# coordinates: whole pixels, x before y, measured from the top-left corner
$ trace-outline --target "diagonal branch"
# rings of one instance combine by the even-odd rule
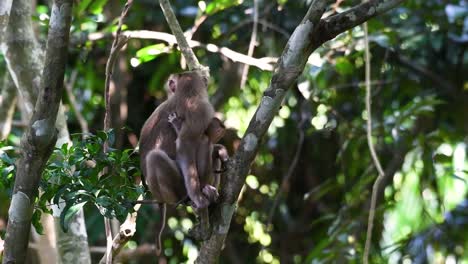
[[[169,0],[160,0],[160,5],[162,9],[167,22],[176,39],[182,53],[187,62],[188,66],[190,70],[197,70],[201,71],[204,76],[209,77],[209,69],[205,67],[201,66],[197,58],[190,47],[172,9],[170,5]]]
[[[327,30],[325,30],[327,39],[331,39],[341,33],[357,26],[372,18],[384,13],[393,8],[397,6],[405,0],[371,0],[358,5],[343,12],[324,19],[324,23],[323,27]]]
[[[304,19],[301,23],[295,30],[288,42],[279,60],[277,68],[274,73],[269,88],[264,92],[261,103],[251,121],[237,151],[231,160],[228,165],[228,169],[222,183],[223,188],[221,192],[221,202],[214,210],[213,233],[209,240],[203,243],[200,250],[200,254],[197,260],[198,263],[214,263],[219,255],[226,236],[229,230],[230,222],[236,206],[236,201],[242,187],[251,164],[255,157],[259,146],[260,141],[267,131],[269,126],[280,107],[287,91],[297,79],[303,70],[308,58],[312,51],[311,44],[316,27],[320,19],[326,8],[327,0],[315,0],[312,4]]]
[[[230,222],[236,207],[236,202],[250,167],[256,155],[261,140],[266,133],[274,117],[278,111],[285,96],[286,92],[297,79],[303,70],[308,58],[313,51],[325,42],[333,38],[340,33],[366,21],[371,18],[388,10],[404,0],[374,1],[359,5],[343,13],[324,20],[320,20],[328,2],[327,0],[314,0],[303,21],[299,24],[290,38],[279,60],[277,67],[274,72],[268,89],[264,92],[259,107],[251,120],[246,132],[240,143],[238,150],[228,164],[228,169],[223,179],[220,203],[213,213],[213,233],[209,240],[202,244],[197,263],[214,263],[219,255],[230,226]]]

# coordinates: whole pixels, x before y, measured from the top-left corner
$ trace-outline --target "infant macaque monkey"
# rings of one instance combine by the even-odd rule
[[[212,162],[212,170],[209,174],[213,173],[213,177],[209,176],[206,184],[202,188],[202,192],[205,196],[211,203],[216,202],[219,196],[218,190],[220,182],[220,175],[224,170],[226,168],[223,168],[229,157],[226,148],[222,145],[216,143],[224,136],[225,132],[225,128],[221,121],[217,118],[213,118],[213,119],[205,133],[201,142],[205,145],[201,147],[204,149],[208,149],[212,154],[211,160]],[[178,116],[176,112],[169,114],[168,119],[169,122],[173,127],[178,137],[184,119]]]

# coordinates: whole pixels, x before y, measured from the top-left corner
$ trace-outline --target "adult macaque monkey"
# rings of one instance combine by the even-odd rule
[[[194,71],[170,76],[167,86],[172,95],[156,109],[143,126],[140,139],[141,168],[147,184],[155,199],[162,204],[176,204],[185,199],[188,195],[200,217],[202,230],[194,234],[198,238],[207,238],[209,225],[207,207],[217,195],[210,186],[218,184],[212,178],[212,158],[211,147],[224,133],[224,127],[218,119],[213,119],[213,109],[209,103],[206,88],[206,82]],[[169,116],[174,113],[183,120],[180,125],[179,136],[173,126],[169,121]],[[214,162],[218,169],[224,159],[218,150],[212,153],[216,159]],[[162,212],[165,216],[165,205]]]

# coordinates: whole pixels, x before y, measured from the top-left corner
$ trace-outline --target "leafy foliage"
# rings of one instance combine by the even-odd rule
[[[41,192],[38,204],[38,209],[49,212],[48,205],[54,205],[61,209],[61,224],[63,229],[67,230],[70,219],[86,204],[96,206],[104,217],[116,218],[122,221],[133,209],[132,201],[136,201],[138,197],[144,193],[143,186],[135,186],[136,177],[140,177],[139,165],[137,156],[131,148],[121,151],[110,147],[108,153],[103,153],[103,142],[108,139],[111,144],[114,140],[114,133],[111,131],[107,133],[100,132],[96,135],[88,135],[80,141],[78,134],[74,136],[73,144],[65,144],[60,148],[55,150],[44,172],[43,178],[40,184]]]

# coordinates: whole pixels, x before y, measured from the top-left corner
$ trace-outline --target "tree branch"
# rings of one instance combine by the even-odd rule
[[[374,146],[372,142],[372,122],[371,105],[372,101],[371,94],[371,64],[369,46],[368,34],[368,30],[367,23],[364,23],[365,43],[365,72],[366,94],[366,100],[365,100],[367,115],[367,141],[370,153],[374,164],[378,172],[378,176],[374,183],[372,190],[371,203],[369,211],[368,226],[366,235],[366,239],[363,257],[363,263],[367,264],[370,250],[370,246],[372,238],[372,234],[375,212],[378,190],[381,183],[385,176],[383,169],[376,152]]]
[[[222,177],[223,181],[222,185],[220,204],[216,206],[214,213],[213,229],[213,233],[209,240],[203,243],[201,247],[197,263],[214,263],[219,255],[230,226],[230,222],[236,206],[236,201],[242,187],[251,164],[255,157],[259,146],[260,141],[265,134],[274,117],[279,109],[288,89],[297,79],[300,74],[303,70],[309,56],[313,50],[310,45],[314,33],[327,4],[327,0],[315,0],[301,23],[295,30],[288,42],[279,60],[278,66],[273,75],[269,88],[264,92],[261,103],[251,121],[237,151],[229,163],[225,177]]]
[[[295,30],[288,42],[279,60],[277,67],[274,72],[269,87],[263,94],[260,105],[255,113],[239,146],[238,150],[228,164],[228,169],[223,179],[220,202],[214,209],[213,233],[209,240],[203,243],[200,249],[200,254],[197,260],[198,263],[214,263],[219,255],[230,226],[230,222],[236,207],[236,202],[250,167],[256,155],[261,140],[279,109],[288,89],[297,79],[303,70],[308,58],[312,52],[322,44],[336,35],[394,7],[403,0],[387,1],[383,0],[362,4],[352,9],[346,14],[357,14],[364,17],[353,17],[349,19],[344,15],[340,14],[324,21],[319,20],[326,9],[327,0],[315,0],[301,23]]]
[[[0,43],[1,45],[4,41],[4,37],[5,37],[8,24],[10,16],[11,9],[12,5],[12,0],[2,0],[0,3]]]
[[[3,81],[3,88],[0,95],[0,140],[4,140],[9,134],[11,130],[14,111],[15,109],[17,98],[16,88],[8,72],[6,72]]]
[[[104,131],[108,131],[111,127],[111,120],[110,97],[110,83],[112,76],[115,62],[122,47],[127,43],[128,39],[127,37],[121,34],[122,30],[123,22],[128,13],[129,10],[133,3],[133,0],[127,0],[127,1],[122,11],[120,16],[116,33],[115,37],[113,41],[108,59],[106,65],[105,90],[105,104],[104,127]],[[104,217],[104,221],[106,237],[106,242],[107,248],[106,253],[103,259],[105,258],[105,263],[109,264],[112,263],[113,254],[115,251],[113,245],[113,241],[111,226],[109,218]],[[107,139],[106,139],[103,146],[103,152],[106,153],[109,147],[109,143]],[[126,241],[122,241],[122,247],[128,240]],[[108,169],[107,167],[104,169],[105,173]],[[117,250],[120,250],[119,246]]]
[[[55,0],[53,4],[49,26],[45,64],[40,92],[29,127],[21,141],[21,153],[17,164],[21,164],[18,168],[9,213],[3,263],[24,263],[25,260],[34,203],[43,169],[52,152],[57,136],[55,125],[63,88],[63,82],[66,63],[68,42],[70,29],[72,5],[73,0]]]
[[[202,75],[209,77],[209,68],[201,66],[197,58],[190,47],[179,24],[173,11],[168,0],[160,0],[159,2],[167,22],[176,39],[183,56],[186,60],[190,70],[201,71]]]
[[[329,17],[325,19],[323,26],[325,30],[327,40],[331,39],[341,33],[357,26],[374,17],[384,13],[393,8],[397,6],[405,0],[371,0],[358,5],[348,10],[338,14]]]
[[[258,0],[254,0],[253,17],[253,28],[251,38],[249,44],[247,55],[247,56],[252,57],[257,40],[258,24]],[[240,85],[241,89],[243,88],[247,80],[248,73],[249,69],[249,65],[247,64],[245,65],[244,65],[241,77],[241,81]]]
[[[75,96],[73,93],[73,88],[76,81],[77,76],[78,72],[74,69],[68,82],[67,80],[64,85],[67,93],[68,98],[70,102],[70,105],[80,125],[82,133],[85,135],[89,133],[88,123],[78,108],[78,104]]]
[[[191,48],[200,47],[205,49],[209,52],[215,53],[219,53],[235,62],[241,62],[241,63],[256,67],[262,70],[272,71],[274,67],[273,67],[272,63],[278,59],[268,57],[260,58],[256,58],[250,57],[244,54],[234,51],[226,47],[221,47],[211,43],[206,44],[198,42],[199,41],[189,40],[188,43]],[[122,33],[131,39],[149,39],[160,40],[165,42],[171,45],[177,44],[176,38],[171,34],[163,32],[143,30],[139,30],[135,31],[126,31]],[[100,33],[93,33],[88,36],[89,40],[93,41],[101,39],[107,35]]]

